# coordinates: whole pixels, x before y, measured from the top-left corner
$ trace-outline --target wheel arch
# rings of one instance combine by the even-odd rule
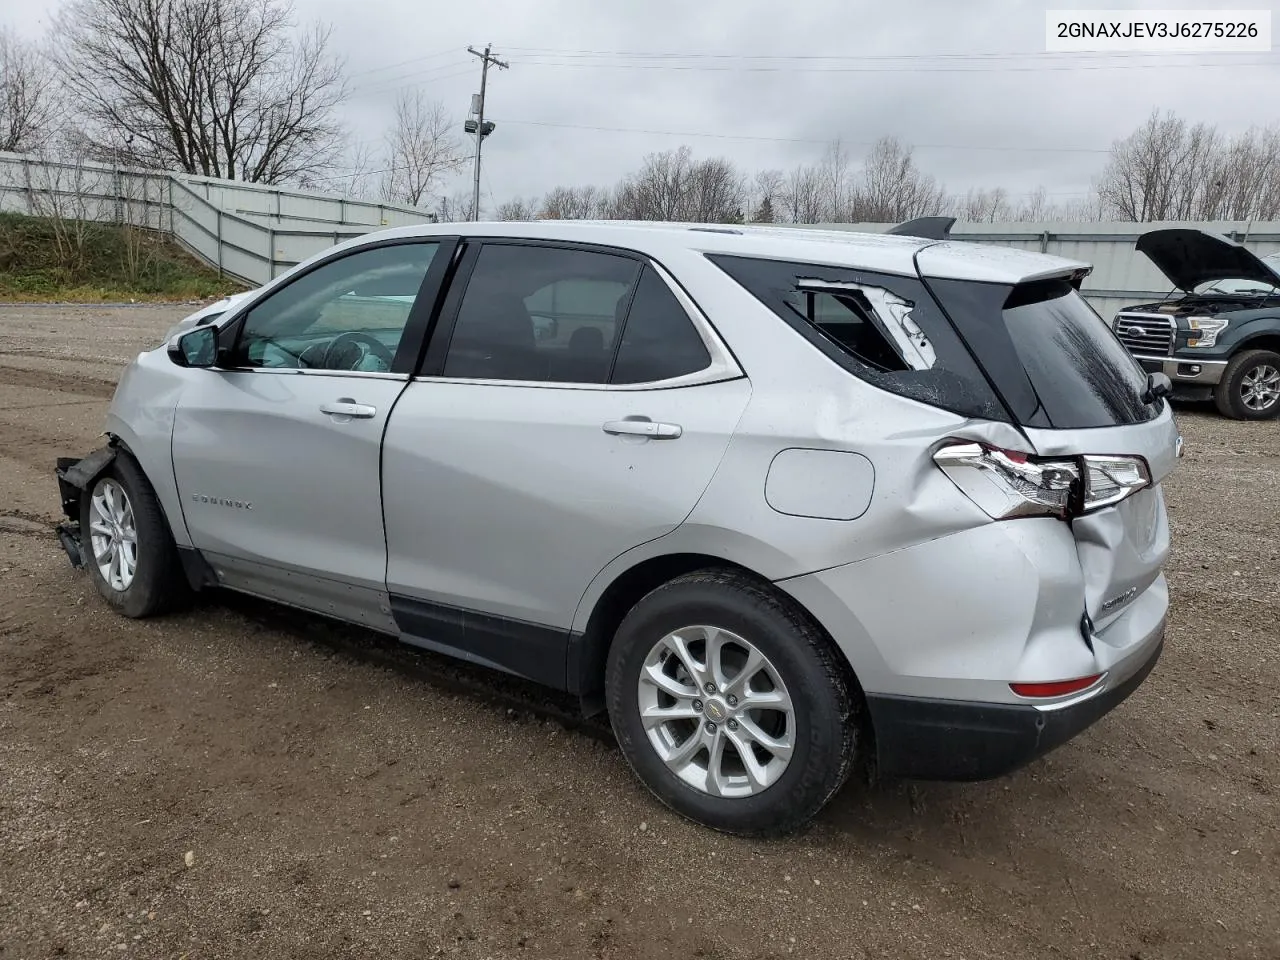
[[[616,630],[628,612],[646,595],[665,583],[692,571],[712,569],[730,571],[766,587],[784,602],[796,608],[823,636],[834,651],[855,696],[865,701],[862,686],[848,657],[817,616],[787,591],[778,588],[771,578],[759,570],[719,555],[693,550],[650,554],[618,569],[616,560],[593,582],[594,592],[589,589],[590,604],[586,596],[578,611],[579,619],[572,634],[567,664],[567,677],[570,690],[579,696],[585,715],[597,715],[605,710],[603,697],[606,662]]]
[[[1267,331],[1247,335],[1244,339],[1234,345],[1231,355],[1231,359],[1242,352],[1249,350],[1268,350],[1273,352],[1280,353],[1280,320],[1275,320],[1276,326]]]

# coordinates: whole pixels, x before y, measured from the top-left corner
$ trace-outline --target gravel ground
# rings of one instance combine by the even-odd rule
[[[600,728],[560,722],[568,704],[542,693],[317,620],[287,618],[266,604],[213,596],[182,616],[135,623],[110,614],[84,575],[72,571],[51,533],[58,511],[53,459],[91,449],[120,367],[191,307],[0,307],[0,957],[526,957],[615,958],[917,957],[1280,958],[1280,599],[1275,574],[1280,556],[1280,428],[1224,421],[1205,409],[1179,409],[1188,454],[1167,488],[1176,541],[1169,572],[1175,599],[1166,653],[1145,686],[1110,716],[1053,754],[1005,780],[975,785],[851,784],[805,835],[766,843],[727,838],[677,819],[650,799]]]

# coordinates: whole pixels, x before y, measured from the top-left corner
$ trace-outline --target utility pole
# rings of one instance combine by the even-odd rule
[[[468,47],[468,52],[482,60],[482,75],[480,93],[473,100],[472,112],[476,115],[476,119],[466,121],[465,128],[467,132],[475,134],[476,142],[474,164],[474,182],[472,220],[479,221],[479,215],[481,180],[481,150],[483,141],[493,130],[495,126],[492,122],[485,123],[484,112],[488,68],[493,65],[505,70],[510,66],[491,54],[491,44],[487,44],[483,52],[477,50],[473,47]]]

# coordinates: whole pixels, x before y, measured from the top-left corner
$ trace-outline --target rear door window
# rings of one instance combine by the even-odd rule
[[[522,244],[484,243],[463,296],[444,363],[443,376],[453,378],[572,383],[607,383],[618,332],[640,268],[639,262],[628,257],[586,250]]]

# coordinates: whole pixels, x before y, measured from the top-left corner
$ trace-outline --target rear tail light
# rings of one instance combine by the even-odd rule
[[[934,460],[958,488],[994,520],[1033,516],[1054,516],[1064,519],[1117,503],[1150,484],[1150,472],[1142,458],[1122,456],[1039,457],[974,442],[957,441],[946,444],[934,454]]]
[[[1048,682],[1022,682],[1009,684],[1011,691],[1020,696],[1030,698],[1055,698],[1079,692],[1093,686],[1103,677],[1102,673],[1074,679]]]

